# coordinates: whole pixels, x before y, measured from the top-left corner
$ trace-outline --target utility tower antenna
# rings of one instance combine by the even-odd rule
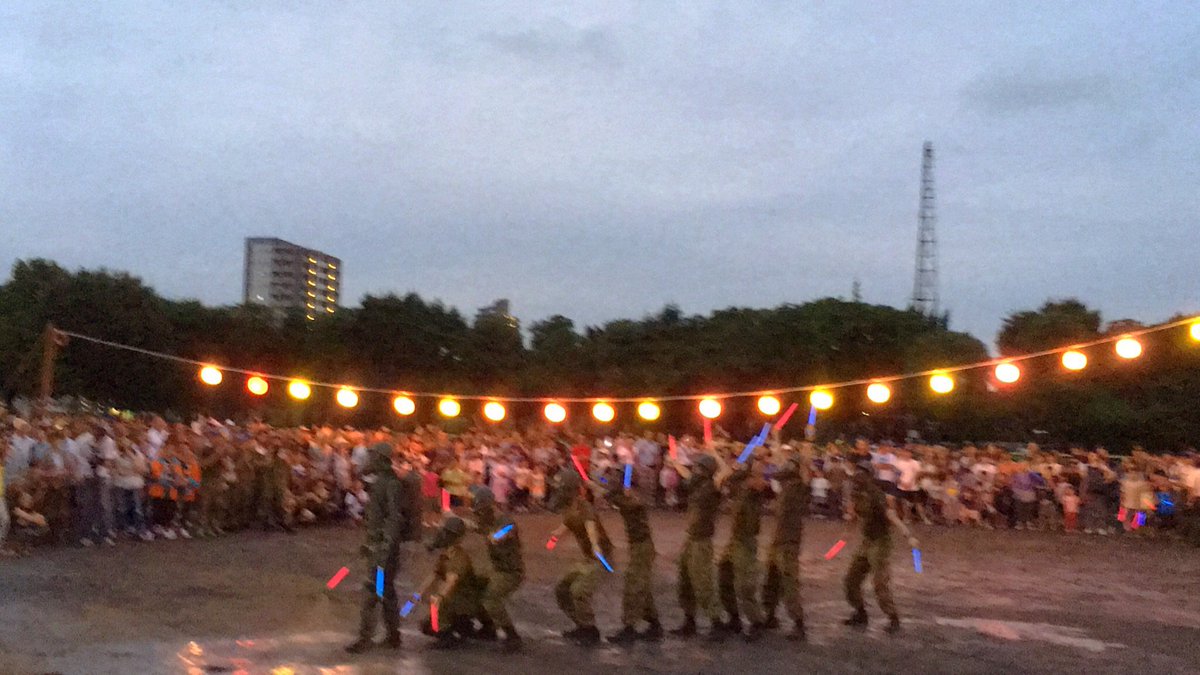
[[[932,143],[925,141],[923,148],[918,219],[919,223],[918,244],[916,254],[916,267],[911,307],[926,316],[935,317],[939,314],[937,249],[936,228],[936,198],[933,173],[934,153]]]

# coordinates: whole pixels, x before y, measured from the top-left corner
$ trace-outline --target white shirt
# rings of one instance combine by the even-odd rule
[[[36,441],[31,437],[23,435],[13,435],[10,440],[8,453],[5,463],[5,480],[10,483],[19,480],[29,469],[32,458],[32,451]]]
[[[879,467],[884,464],[896,465],[897,461],[896,456],[892,453],[872,453],[872,462],[876,467],[876,478],[886,481],[895,482],[897,473],[895,469]]]
[[[812,496],[817,499],[823,499],[826,497],[830,484],[826,478],[822,477],[816,477],[810,483]]]
[[[146,440],[147,446],[145,455],[151,459],[156,459],[168,436],[167,430],[159,430],[151,427],[146,433]]]
[[[917,479],[921,471],[921,466],[920,462],[913,458],[899,459],[894,463],[899,473],[899,478],[898,485],[901,490],[908,491],[913,491],[917,490]]]
[[[91,464],[91,459],[93,450],[90,443],[90,434],[86,436],[82,435],[77,439],[64,439],[63,448],[67,456],[67,468],[72,482],[81,482],[94,476]]]

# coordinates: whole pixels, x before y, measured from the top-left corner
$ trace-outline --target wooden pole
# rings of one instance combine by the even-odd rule
[[[52,394],[53,389],[54,371],[55,365],[60,348],[60,334],[51,323],[47,323],[43,335],[43,356],[41,370],[39,397],[43,403],[48,402]]]

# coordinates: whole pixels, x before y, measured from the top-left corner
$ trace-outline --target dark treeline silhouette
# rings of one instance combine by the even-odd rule
[[[524,335],[514,319],[488,307],[469,320],[457,310],[413,295],[364,296],[360,305],[311,322],[301,313],[281,317],[257,306],[206,307],[198,302],[167,300],[129,274],[86,270],[72,272],[44,259],[17,262],[0,291],[0,385],[6,398],[35,392],[40,361],[40,336],[47,321],[74,332],[211,363],[363,387],[508,396],[647,396],[763,389],[874,377],[978,361],[989,357],[982,341],[912,311],[831,298],[767,309],[731,308],[691,317],[672,306],[639,320],[619,320],[580,330],[568,317],[554,316],[531,324]],[[1053,356],[1024,364],[1022,380],[1014,387],[990,387],[988,370],[959,375],[955,391],[946,397],[931,394],[924,379],[896,384],[892,402],[882,407],[867,402],[863,386],[839,390],[834,408],[820,418],[821,437],[863,435],[901,439],[911,429],[934,441],[986,440],[1102,444],[1118,449],[1139,443],[1152,450],[1176,450],[1200,438],[1200,348],[1180,329],[1145,337],[1146,355],[1133,362],[1119,362],[1107,345],[1089,350],[1090,365],[1083,373],[1065,374]],[[321,421],[349,424],[387,424],[395,428],[439,420],[431,400],[419,400],[417,415],[403,419],[391,412],[389,395],[366,393],[354,411],[337,408],[331,390],[317,389],[305,404],[291,401],[278,381],[263,399],[247,394],[242,376],[230,374],[219,388],[201,386],[193,368],[74,339],[63,351],[56,370],[56,390],[123,408],[233,417],[252,412],[281,424]],[[1124,320],[1104,326],[1098,313],[1073,299],[1007,316],[996,342],[1001,354],[1018,355],[1130,330],[1140,324]],[[752,399],[728,400],[719,424],[736,436],[747,436],[762,423]],[[664,403],[663,416],[652,428],[680,432],[700,429],[694,402]],[[637,430],[647,424],[636,418],[633,404],[620,404],[615,428]],[[512,404],[506,424],[527,421],[540,414],[537,404]],[[587,405],[571,405],[569,424],[594,429]],[[480,406],[466,401],[463,416],[444,425],[472,424]],[[790,430],[799,434],[807,407],[805,402]]]

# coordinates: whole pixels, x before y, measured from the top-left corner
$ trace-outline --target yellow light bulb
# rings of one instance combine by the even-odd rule
[[[1142,344],[1137,340],[1131,337],[1125,337],[1115,342],[1115,351],[1118,356],[1124,359],[1133,359],[1138,357],[1142,354],[1143,350]]]
[[[410,397],[401,395],[402,396],[396,396],[393,401],[393,407],[397,414],[404,416],[409,416],[415,412],[415,403]]]
[[[298,400],[307,400],[311,394],[311,388],[306,382],[298,380],[292,380],[288,386],[288,392],[291,397]]]
[[[643,420],[652,421],[659,419],[661,415],[661,409],[656,403],[649,401],[644,401],[638,404],[638,414]]]
[[[358,395],[352,388],[344,387],[338,390],[335,397],[338,404],[345,408],[352,408],[358,405],[359,399]]]
[[[891,394],[891,389],[887,384],[876,382],[867,386],[867,396],[869,400],[877,404],[883,404],[890,400]]]
[[[255,396],[261,396],[266,394],[269,389],[269,384],[264,378],[257,376],[253,376],[248,379],[246,385],[248,391]]]
[[[567,413],[565,408],[561,405],[557,403],[549,403],[544,408],[544,415],[546,419],[555,424],[563,422],[566,418]]]
[[[772,395],[766,395],[759,397],[757,403],[758,410],[764,415],[771,416],[778,414],[781,408],[781,404],[778,398]]]
[[[946,374],[936,374],[930,377],[929,384],[930,388],[936,393],[941,394],[946,394],[951,392],[955,386],[955,382],[953,378]]]
[[[223,379],[223,374],[218,368],[210,366],[203,366],[199,372],[199,377],[202,382],[211,386],[219,385]]]
[[[593,405],[592,412],[595,419],[601,422],[606,423],[613,421],[615,417],[615,409],[610,404],[603,402],[599,402]]]
[[[1021,370],[1016,364],[1008,362],[997,364],[994,370],[995,379],[1001,383],[1010,384],[1017,382],[1021,376]]]
[[[452,418],[458,416],[461,411],[461,405],[455,400],[451,398],[444,398],[439,401],[438,408],[439,412],[445,417]]]
[[[1064,368],[1073,371],[1079,371],[1086,367],[1088,360],[1086,355],[1080,351],[1070,350],[1062,354],[1061,361]]]
[[[484,417],[493,422],[498,422],[504,419],[506,412],[505,408],[501,403],[494,401],[490,401],[484,405],[483,411]]]
[[[811,392],[809,399],[812,406],[818,410],[828,410],[833,406],[834,400],[832,393],[827,390],[818,389]]]
[[[714,398],[705,398],[699,402],[698,407],[700,414],[707,419],[715,419],[722,413],[722,404]]]

